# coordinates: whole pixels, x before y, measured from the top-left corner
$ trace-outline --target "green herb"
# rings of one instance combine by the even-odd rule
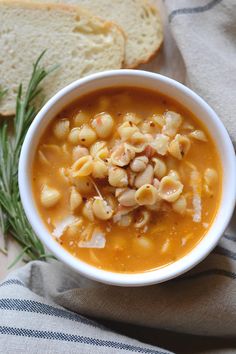
[[[33,66],[32,74],[26,92],[23,94],[22,85],[19,86],[16,105],[16,113],[13,122],[9,119],[3,121],[0,125],[0,227],[4,236],[5,242],[5,246],[1,251],[6,254],[7,238],[9,234],[22,246],[23,250],[13,263],[12,266],[20,259],[26,255],[32,260],[39,259],[45,260],[50,255],[46,255],[44,247],[33,231],[25,215],[20,199],[18,184],[18,165],[21,148],[26,134],[31,123],[38,111],[34,101],[41,91],[40,84],[43,80],[51,71],[46,70],[40,66],[40,61],[45,52],[43,52]],[[0,99],[5,95],[6,91],[0,90]]]

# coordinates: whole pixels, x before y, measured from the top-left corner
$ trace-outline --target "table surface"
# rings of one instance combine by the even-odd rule
[[[170,77],[175,79],[181,82],[185,82],[185,69],[183,61],[179,51],[172,36],[169,28],[166,14],[165,9],[161,0],[153,0],[152,3],[157,4],[160,11],[163,23],[164,29],[164,42],[161,48],[158,52],[156,56],[148,63],[141,66],[140,65],[140,69],[156,72]],[[20,246],[13,240],[9,236],[8,243],[8,254],[6,255],[0,252],[0,279],[3,279],[8,273],[14,269],[21,267],[24,263],[23,261],[19,261],[15,266],[10,269],[7,268],[19,254],[21,250]],[[3,238],[0,233],[0,246],[4,245],[3,244]]]

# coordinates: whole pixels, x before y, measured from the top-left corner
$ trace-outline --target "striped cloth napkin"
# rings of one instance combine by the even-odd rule
[[[181,277],[163,284],[142,288],[124,288],[102,285],[85,279],[58,262],[48,264],[41,262],[32,262],[11,274],[0,286],[0,352],[5,354],[64,353],[159,353],[212,353],[236,353],[236,242],[234,216],[231,224],[214,251],[200,265]],[[183,58],[186,70],[186,83],[208,101],[215,109],[228,128],[232,137],[236,142],[235,102],[236,92],[236,0],[165,0],[165,5],[174,38]],[[132,339],[125,334],[142,340]],[[143,344],[150,341],[153,345]],[[207,337],[211,337],[210,341],[206,341]]]

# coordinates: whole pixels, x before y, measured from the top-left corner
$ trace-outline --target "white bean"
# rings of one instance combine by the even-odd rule
[[[118,200],[121,205],[129,207],[130,206],[135,206],[137,203],[135,199],[135,195],[136,191],[131,189],[126,188],[118,197]]]
[[[152,184],[154,175],[154,171],[152,166],[149,164],[144,171],[140,172],[135,179],[135,186],[136,188],[140,188],[142,185],[147,184]]]
[[[148,163],[149,160],[148,159],[146,156],[140,156],[136,157],[132,162],[131,160],[130,167],[133,172],[139,172],[143,171],[146,167]]]

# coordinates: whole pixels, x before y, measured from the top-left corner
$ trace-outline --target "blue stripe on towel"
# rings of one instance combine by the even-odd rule
[[[31,300],[7,298],[4,299],[0,299],[0,309],[5,310],[21,311],[26,312],[30,312],[47,315],[67,319],[88,325],[92,326],[96,328],[106,328],[78,314],[46,304],[39,302]]]
[[[211,1],[205,5],[201,6],[186,8],[182,8],[174,10],[171,12],[168,18],[169,18],[169,22],[171,22],[173,18],[177,15],[186,14],[201,13],[207,11],[211,9],[222,1],[223,0],[213,0]]]
[[[189,280],[203,277],[208,276],[213,276],[218,275],[227,277],[232,279],[236,279],[236,273],[224,270],[225,269],[210,269],[192,274],[188,274],[175,279],[173,281]]]
[[[228,240],[235,242],[236,242],[236,236],[234,235],[224,234],[223,237]]]
[[[35,330],[22,328],[17,328],[4,326],[0,326],[0,334],[18,336],[23,337],[43,339],[63,341],[70,342],[74,342],[99,347],[103,347],[110,348],[118,350],[124,350],[137,353],[152,354],[165,354],[169,352],[157,350],[152,349],[144,348],[137,346],[114,341],[97,339],[96,338],[88,337],[60,332]]]
[[[0,286],[0,287],[4,287],[8,285],[17,285],[25,287],[25,285],[20,281],[16,279],[11,279],[7,280],[1,283]]]
[[[227,249],[220,246],[217,246],[213,251],[214,254],[222,255],[231,259],[236,260],[236,253],[233,252]]]

